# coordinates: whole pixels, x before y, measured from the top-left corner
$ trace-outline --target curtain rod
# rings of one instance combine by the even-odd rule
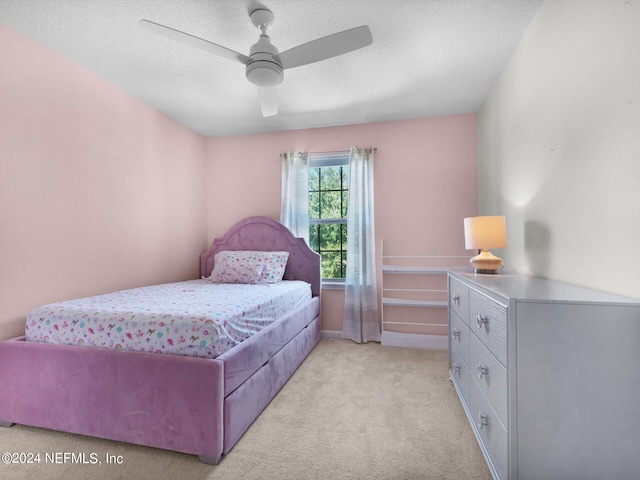
[[[335,151],[327,151],[311,152],[307,152],[309,156],[318,155],[342,154],[349,154],[351,150],[337,150]],[[369,147],[364,150],[368,150],[370,154],[373,151],[377,151],[377,147]],[[281,158],[285,153],[280,153]]]

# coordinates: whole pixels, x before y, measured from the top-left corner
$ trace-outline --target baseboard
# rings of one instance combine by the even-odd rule
[[[384,346],[390,346],[416,348],[423,348],[448,350],[448,336],[444,335],[435,335],[413,334],[382,331],[381,344]]]
[[[448,350],[448,336],[444,335],[434,335],[412,334],[383,331],[381,338],[381,345],[386,346],[392,346],[414,348],[422,348]],[[342,338],[342,331],[335,331],[321,330],[321,338]]]
[[[343,332],[339,331],[330,331],[322,330],[321,333],[321,337],[324,338],[341,338]]]

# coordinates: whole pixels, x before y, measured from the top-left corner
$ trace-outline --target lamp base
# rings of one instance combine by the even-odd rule
[[[475,273],[486,274],[496,274],[502,267],[503,263],[502,259],[493,255],[490,251],[486,249],[482,249],[480,253],[476,256],[470,259],[470,263],[475,269]]]

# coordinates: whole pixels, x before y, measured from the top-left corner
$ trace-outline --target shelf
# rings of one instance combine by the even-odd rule
[[[415,307],[448,307],[448,301],[432,300],[413,300],[393,298],[387,297],[383,297],[382,302],[384,306],[392,306]]]
[[[381,277],[380,284],[381,298],[382,344],[397,346],[419,346],[423,348],[448,348],[448,319],[446,315],[448,304],[446,284],[447,272],[468,270],[469,257],[450,255],[445,256],[423,255],[385,255],[385,246],[383,241],[381,252]]]
[[[388,274],[446,274],[449,269],[448,267],[429,267],[407,266],[383,265],[382,269],[383,273]]]
[[[445,274],[449,271],[464,271],[469,269],[465,266],[454,266],[432,267],[410,266],[384,265],[383,264],[382,269],[383,274]]]

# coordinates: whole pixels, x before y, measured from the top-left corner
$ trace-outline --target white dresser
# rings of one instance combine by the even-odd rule
[[[483,275],[453,271],[448,274],[449,302],[449,342],[451,377],[494,478],[505,480],[640,479],[640,301],[543,279],[514,274]]]

